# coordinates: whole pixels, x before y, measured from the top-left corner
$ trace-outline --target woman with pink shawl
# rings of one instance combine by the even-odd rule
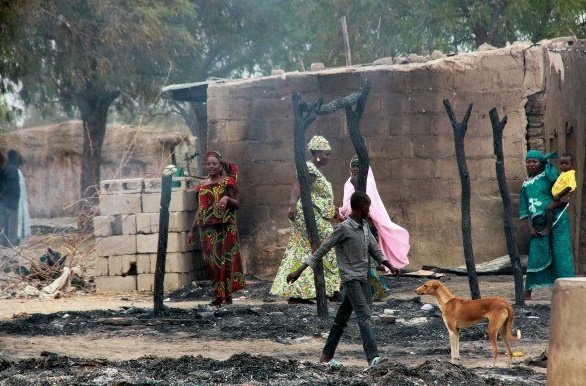
[[[390,218],[381,199],[376,186],[376,182],[371,168],[369,167],[368,171],[366,191],[371,200],[370,213],[370,217],[378,235],[378,243],[381,250],[384,254],[391,265],[399,269],[407,265],[409,261],[407,256],[410,248],[408,231],[393,222]],[[350,198],[355,189],[356,180],[359,168],[359,160],[357,155],[350,161],[350,169],[351,175],[344,186],[344,194],[343,205],[339,210],[340,215],[345,218],[348,217],[351,211],[350,204]]]

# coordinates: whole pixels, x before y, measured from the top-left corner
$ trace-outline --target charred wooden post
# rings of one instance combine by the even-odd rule
[[[470,201],[471,197],[470,178],[466,162],[464,143],[464,137],[467,130],[467,123],[469,119],[473,105],[470,104],[462,121],[458,123],[450,103],[448,99],[444,99],[443,103],[452,125],[454,132],[456,157],[461,183],[461,204],[462,218],[461,222],[464,253],[472,299],[478,299],[481,297],[479,287],[475,264],[472,243],[471,226]]]
[[[366,191],[366,180],[368,169],[368,155],[362,138],[359,131],[359,124],[364,108],[365,102],[371,86],[367,79],[361,91],[338,98],[324,106],[322,98],[311,104],[301,101],[300,93],[293,93],[292,99],[294,118],[294,147],[295,163],[300,187],[302,207],[311,247],[314,252],[321,243],[316,223],[309,183],[309,173],[305,159],[305,135],[307,127],[319,116],[331,114],[342,108],[346,109],[346,114],[353,143],[358,154],[365,161],[359,172],[359,180],[362,173],[363,185],[362,191]],[[323,266],[320,260],[314,272],[317,302],[317,312],[320,317],[327,316],[328,312]],[[356,104],[356,109],[352,112],[352,106]]]
[[[354,110],[349,106],[345,107],[347,125],[352,142],[356,153],[360,161],[359,164],[359,172],[357,178],[355,190],[366,193],[366,188],[369,164],[369,156],[362,136],[359,129],[360,122],[368,95],[372,84],[367,79],[364,84]],[[367,295],[367,300],[369,304],[372,304],[372,295],[369,291]],[[370,273],[371,265],[371,258],[368,256],[368,270]]]
[[[360,160],[359,167],[359,173],[357,177],[356,187],[356,191],[366,192],[366,186],[369,164],[369,157],[359,126],[369,92],[371,88],[371,83],[367,80],[366,80],[356,103],[356,107],[353,111],[351,106],[345,107],[346,117],[349,133],[355,150]]]
[[[163,300],[164,290],[164,279],[166,260],[166,255],[168,240],[169,212],[169,206],[171,199],[172,172],[166,170],[162,178],[161,199],[160,203],[159,230],[158,244],[156,266],[154,278],[154,285],[153,289],[154,301],[154,315],[159,316],[163,314],[164,308]]]
[[[301,97],[299,93],[294,93],[292,96],[294,116],[294,148],[295,162],[300,188],[302,208],[306,226],[312,251],[315,251],[321,243],[319,236],[311,195],[309,183],[309,173],[305,159],[305,133],[307,128],[317,117],[317,112],[321,106],[321,99],[309,107],[305,104],[301,102]],[[323,317],[327,316],[328,312],[323,265],[320,259],[314,270],[314,278],[316,290],[317,306],[317,312],[318,316]]]
[[[494,154],[496,158],[495,166],[498,184],[503,203],[503,219],[507,248],[514,276],[515,290],[515,301],[517,305],[524,305],[524,294],[523,275],[515,235],[511,211],[511,200],[508,188],[506,182],[506,177],[504,163],[502,134],[507,121],[506,115],[500,121],[497,110],[498,109],[494,108],[489,111],[493,132]]]

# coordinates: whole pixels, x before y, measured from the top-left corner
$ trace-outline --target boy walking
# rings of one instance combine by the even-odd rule
[[[371,314],[368,299],[371,291],[368,279],[369,261],[369,256],[388,268],[392,274],[398,277],[399,271],[389,263],[378,246],[374,237],[370,232],[366,218],[368,217],[371,201],[367,194],[362,192],[354,192],[351,197],[350,202],[352,211],[349,217],[337,226],[327,240],[296,270],[287,275],[287,282],[292,283],[296,281],[304,270],[309,266],[313,268],[316,264],[331,248],[335,247],[336,255],[342,284],[346,290],[320,358],[321,363],[338,364],[334,358],[336,349],[353,311],[355,311],[368,364],[370,368],[387,360],[379,356],[374,333],[371,323]]]

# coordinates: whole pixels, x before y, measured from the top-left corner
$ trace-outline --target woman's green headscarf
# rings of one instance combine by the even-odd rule
[[[544,168],[545,175],[549,181],[553,182],[558,178],[559,173],[555,165],[551,164],[548,160],[558,158],[558,154],[556,152],[552,152],[545,154],[537,150],[528,150],[525,160],[532,159],[536,159],[540,161]]]
[[[544,154],[537,150],[529,150],[526,156],[526,160],[531,159],[536,159],[543,163],[549,159],[553,159],[558,158],[558,154],[555,152]]]

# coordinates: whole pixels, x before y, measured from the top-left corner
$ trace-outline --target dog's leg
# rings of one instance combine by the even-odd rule
[[[459,343],[460,333],[460,329],[456,328],[455,337],[456,335],[456,358],[459,362],[460,358],[460,348]]]
[[[507,363],[507,367],[509,367],[510,368],[512,360],[513,353],[509,343],[509,340],[507,328],[507,324],[505,323],[501,326],[500,331],[500,335],[505,345],[508,357]]]
[[[493,367],[496,366],[496,360],[498,356],[499,352],[498,353],[497,339],[498,333],[506,319],[501,321],[502,320],[495,320],[495,318],[490,318],[488,325],[488,331],[489,339],[493,349]]]
[[[457,328],[455,323],[449,323],[444,317],[444,322],[448,331],[449,335],[451,350],[451,360],[453,364],[460,360],[459,351],[459,329]]]
[[[451,361],[452,363],[456,363],[460,360],[459,353],[459,331],[453,332],[450,328],[449,330],[449,334],[451,350]]]

